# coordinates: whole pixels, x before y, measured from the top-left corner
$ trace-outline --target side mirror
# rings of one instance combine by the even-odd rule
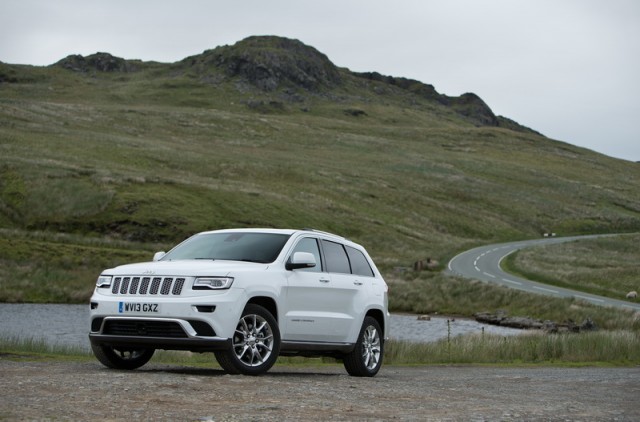
[[[153,257],[153,261],[158,261],[165,256],[166,253],[163,251],[159,251],[161,252],[156,252]]]
[[[295,252],[290,259],[286,264],[286,269],[290,270],[315,267],[317,265],[315,257],[312,253],[304,252]]]

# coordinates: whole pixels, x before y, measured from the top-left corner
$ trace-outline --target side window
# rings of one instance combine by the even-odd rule
[[[304,238],[298,242],[293,251],[292,254],[296,252],[307,252],[313,254],[315,258],[317,263],[315,267],[296,270],[299,271],[318,272],[322,272],[322,267],[320,254],[318,244],[316,239],[312,238]]]
[[[351,263],[352,273],[358,275],[371,277],[375,276],[366,258],[361,251],[346,245],[346,249]]]
[[[329,272],[350,274],[351,270],[348,258],[343,246],[341,244],[325,240],[321,240],[326,261],[327,271]]]

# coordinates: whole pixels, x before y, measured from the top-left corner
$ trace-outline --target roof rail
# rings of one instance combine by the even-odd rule
[[[336,234],[312,228],[303,228],[300,230],[304,231],[308,231],[323,234],[332,236],[340,238],[347,240],[345,237],[337,235]]]

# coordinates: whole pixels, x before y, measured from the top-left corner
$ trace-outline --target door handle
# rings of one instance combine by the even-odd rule
[[[355,283],[353,284],[359,286],[363,285],[363,282],[357,281],[352,282]]]
[[[328,283],[331,281],[328,279],[320,279],[319,281],[322,283]]]

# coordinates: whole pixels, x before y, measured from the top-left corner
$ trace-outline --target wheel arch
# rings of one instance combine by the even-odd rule
[[[369,316],[373,318],[377,321],[380,326],[382,330],[383,336],[380,336],[384,339],[386,337],[387,329],[385,322],[384,312],[382,310],[378,309],[371,309],[366,313],[365,317]]]
[[[276,301],[272,298],[267,296],[255,296],[248,300],[247,304],[253,304],[261,306],[270,312],[272,316],[276,319],[276,322],[280,323],[278,316],[278,309]]]

